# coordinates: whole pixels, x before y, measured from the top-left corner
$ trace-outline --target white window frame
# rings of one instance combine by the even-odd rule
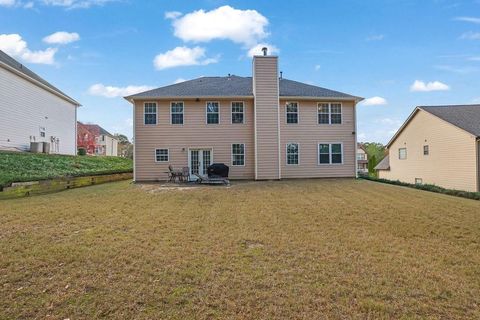
[[[245,167],[246,163],[246,144],[244,143],[232,143],[231,146],[231,165],[235,167]],[[233,145],[243,145],[243,165],[234,164],[234,160]]]
[[[343,103],[341,102],[317,102],[317,111],[316,109],[317,115],[317,125],[342,125],[344,120],[343,113],[344,108],[343,107]],[[328,106],[328,123],[320,123],[319,120],[319,116],[320,114],[318,110],[320,104],[327,104]],[[332,123],[332,104],[339,104],[340,106],[340,113],[334,113],[336,114],[340,114],[340,123]]]
[[[299,166],[300,164],[300,144],[296,142],[288,142],[285,146],[285,157],[286,165],[289,166]],[[288,145],[291,144],[296,144],[297,146],[297,158],[298,160],[296,164],[289,164],[288,161]]]
[[[205,123],[208,125],[219,125],[221,123],[220,116],[220,112],[221,106],[219,101],[206,101],[205,106]],[[208,123],[208,103],[217,103],[218,105],[218,123]]]
[[[408,156],[407,149],[406,147],[401,147],[403,148],[398,148],[398,159],[401,160],[406,160]],[[405,150],[405,157],[403,158],[401,157],[400,150]]]
[[[170,159],[169,148],[155,148],[154,151],[154,158],[156,163],[166,163],[170,162]],[[157,160],[157,150],[167,150],[167,156],[168,160],[164,161]]]
[[[184,101],[170,101],[170,107],[169,105],[170,115],[170,124],[175,126],[184,125],[185,123],[185,105]],[[175,103],[182,103],[183,108],[182,109],[182,118],[183,120],[181,124],[177,124],[179,123],[174,124],[172,121],[172,115],[174,114],[172,111],[172,104]],[[175,112],[175,114],[179,114],[181,113]]]
[[[159,111],[157,102],[151,101],[146,101],[144,102],[143,115],[143,125],[150,126],[154,126],[158,124],[158,111]],[[155,104],[155,124],[147,124],[145,123],[146,119],[145,114],[146,116],[146,104]],[[150,114],[154,114],[152,113],[147,113]]]
[[[342,165],[344,164],[344,147],[343,142],[318,142],[317,145],[317,165],[323,166],[327,165],[331,166]],[[329,163],[320,163],[320,145],[322,144],[328,144],[329,146]],[[332,145],[334,144],[340,144],[341,148],[341,162],[339,163],[332,163],[332,155],[333,157],[332,149]]]
[[[237,125],[241,125],[246,123],[246,113],[245,111],[246,107],[246,103],[243,101],[231,101],[230,108],[231,124]],[[233,103],[242,103],[243,107],[243,113],[242,111],[243,117],[243,122],[239,123],[233,123],[233,114],[234,112],[232,111],[233,105]],[[240,112],[236,112],[234,113],[238,113]],[[220,117],[219,120],[220,122]],[[219,110],[220,112],[220,109]]]
[[[296,125],[300,123],[300,106],[299,102],[295,101],[287,101],[285,105],[285,124],[290,125]],[[295,103],[297,106],[297,113],[296,111],[297,117],[297,122],[295,123],[288,123],[288,114],[294,112],[288,112],[288,104],[290,104],[291,103]],[[318,106],[317,108],[317,114],[318,112]],[[318,119],[317,120],[318,122]]]

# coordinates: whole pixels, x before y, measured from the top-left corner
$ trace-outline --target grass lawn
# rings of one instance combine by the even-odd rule
[[[377,318],[432,319],[480,319],[480,202],[438,194],[361,180],[301,180],[276,182],[236,183],[230,188],[216,187],[181,190],[163,190],[120,182],[72,190],[50,195],[0,202],[0,319],[265,319],[358,319]]]
[[[79,156],[53,155],[12,152],[0,152],[0,188],[7,186],[13,182],[19,182],[39,180],[68,176],[81,176],[102,174],[131,172],[133,169],[133,162],[129,159],[117,157],[101,157]]]

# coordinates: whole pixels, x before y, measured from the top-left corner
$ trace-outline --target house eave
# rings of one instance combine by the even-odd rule
[[[211,95],[205,96],[206,95],[198,96],[137,96],[127,96],[123,98],[133,104],[133,101],[158,100],[177,100],[214,99],[254,99],[254,95],[224,96]],[[364,98],[358,97],[332,97],[310,96],[282,96],[282,95],[278,97],[282,100],[302,100],[325,101],[354,101],[357,103],[365,99]]]
[[[77,107],[83,106],[80,103],[73,99],[45,85],[37,80],[32,78],[25,74],[0,61],[0,66],[7,70],[24,79],[59,97],[74,105]]]

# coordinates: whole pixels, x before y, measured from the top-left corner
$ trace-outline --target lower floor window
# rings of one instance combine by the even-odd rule
[[[299,163],[299,145],[296,143],[288,143],[286,147],[286,151],[287,165],[298,165]]]
[[[235,166],[244,166],[245,164],[245,145],[243,144],[232,144],[232,165]]]
[[[341,164],[343,161],[343,151],[342,144],[340,143],[334,143],[330,144],[320,144],[318,145],[319,157],[319,164]]]
[[[156,162],[168,162],[169,160],[169,150],[167,149],[157,149],[155,150]]]

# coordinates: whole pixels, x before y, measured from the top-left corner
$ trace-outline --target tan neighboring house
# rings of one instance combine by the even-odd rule
[[[433,184],[447,188],[476,192],[480,192],[480,141],[480,105],[451,105],[446,106],[423,106],[417,107],[387,145],[389,155],[376,166],[380,178],[418,184]]]
[[[278,57],[265,55],[253,57],[253,77],[243,77],[231,75],[224,77],[203,77],[125,97],[133,104],[134,122],[134,181],[149,181],[166,179],[169,165],[177,169],[188,166],[192,179],[194,174],[206,175],[206,167],[213,163],[224,163],[230,167],[230,179],[267,179],[329,177],[356,177],[356,104],[363,98],[279,77]]]
[[[357,169],[358,173],[363,174],[369,173],[368,172],[368,155],[364,146],[362,143],[358,143],[357,146]]]

